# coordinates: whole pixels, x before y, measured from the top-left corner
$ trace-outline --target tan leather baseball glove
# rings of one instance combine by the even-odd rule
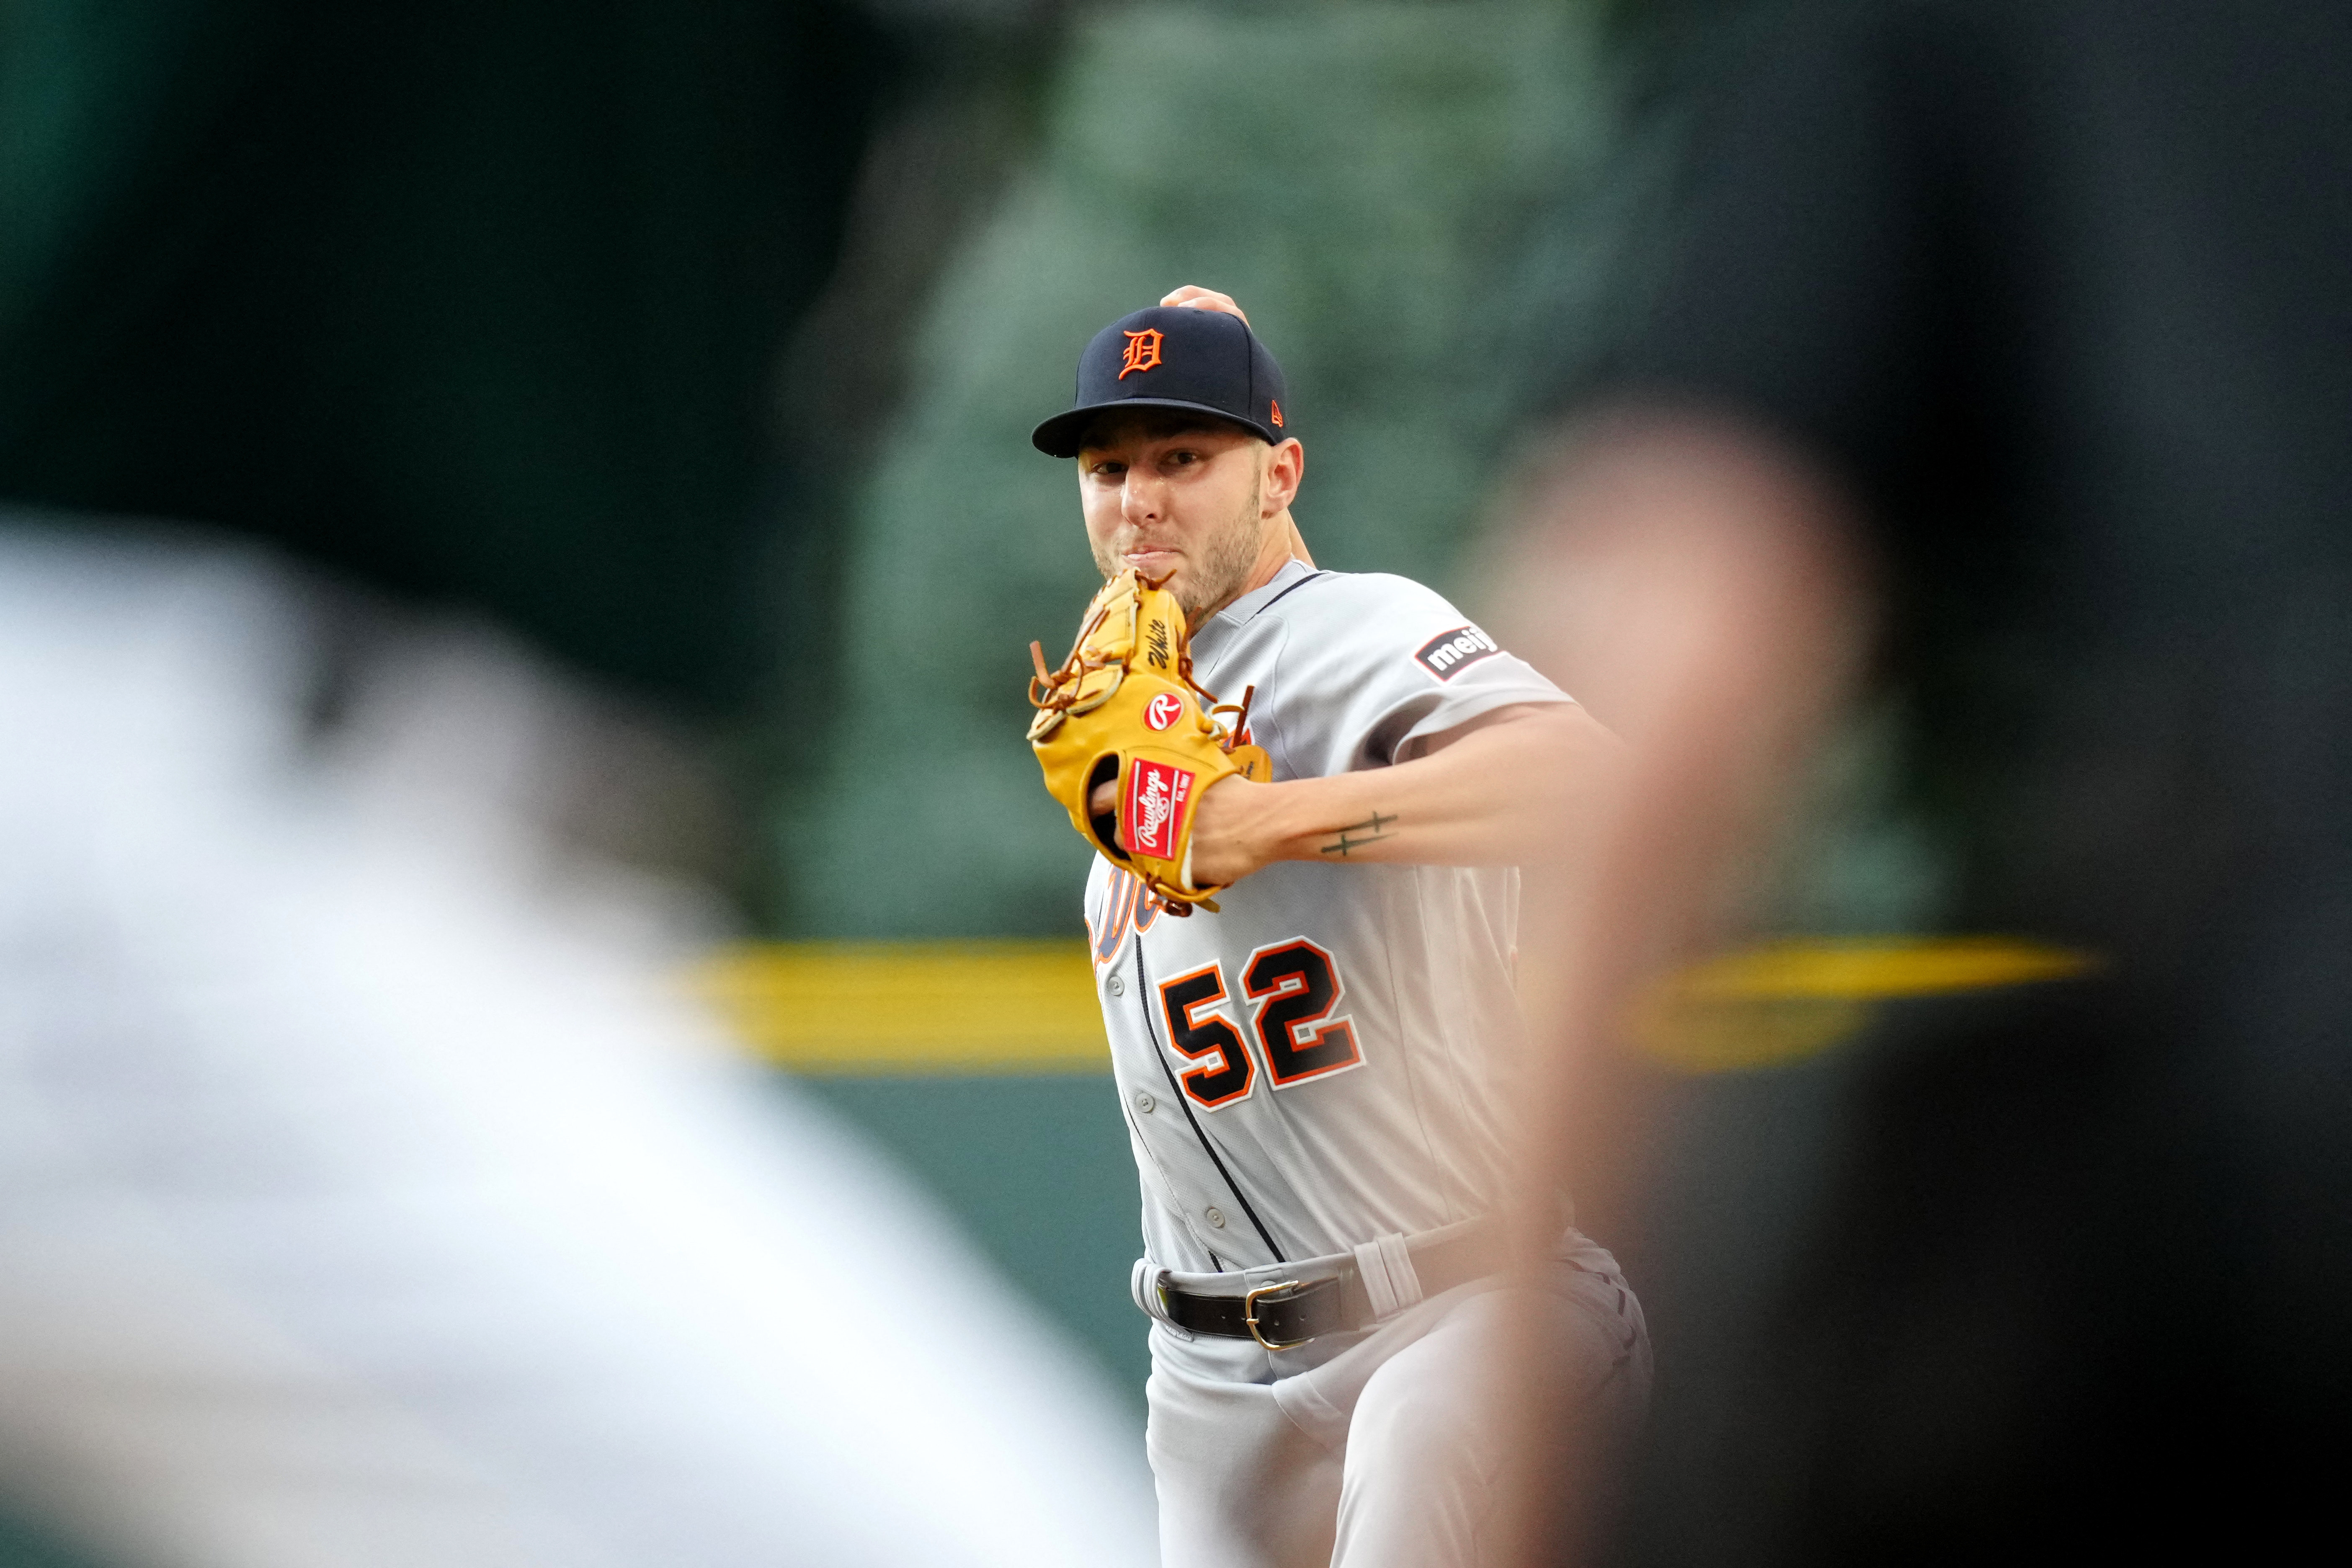
[[[1028,694],[1036,711],[1028,731],[1050,794],[1064,805],[1079,835],[1115,863],[1135,873],[1180,916],[1197,904],[1215,912],[1219,887],[1194,887],[1190,875],[1190,852],[1196,806],[1208,787],[1235,773],[1261,784],[1270,778],[1270,760],[1247,737],[1248,692],[1240,704],[1222,704],[1192,680],[1185,615],[1171,594],[1129,571],[1112,579],[1092,601],[1071,653],[1058,669],[1047,669],[1039,643],[1030,645],[1036,671]],[[1113,779],[1118,785],[1116,812],[1097,816],[1089,804],[1097,787]]]

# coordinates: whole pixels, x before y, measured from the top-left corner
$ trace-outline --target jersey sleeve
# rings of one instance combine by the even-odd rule
[[[1391,764],[1414,755],[1420,742],[1500,708],[1528,703],[1568,703],[1571,699],[1524,661],[1507,652],[1440,595],[1407,579],[1383,574],[1331,574],[1307,583],[1276,606],[1286,634],[1261,739],[1272,743],[1280,774],[1321,776]]]

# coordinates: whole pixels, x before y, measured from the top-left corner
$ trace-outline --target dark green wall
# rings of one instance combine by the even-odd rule
[[[0,498],[213,522],[279,542],[383,590],[482,608],[580,665],[655,692],[707,701],[740,693],[756,665],[761,562],[789,557],[760,536],[784,466],[773,385],[785,336],[832,270],[855,172],[896,57],[853,6],[774,0],[337,0],[26,2],[0,14]]]
[[[96,1561],[65,1545],[42,1528],[11,1513],[0,1510],[0,1568],[97,1568]]]
[[[1145,1321],[1127,1294],[1130,1268],[1140,1252],[1139,1183],[1112,1078],[1105,1074],[982,1077],[814,1079],[799,1080],[896,1157],[1040,1309],[1097,1361],[1133,1411],[1140,1437],[1143,1381],[1149,1371]]]

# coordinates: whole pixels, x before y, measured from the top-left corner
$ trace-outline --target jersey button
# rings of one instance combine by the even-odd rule
[[[1224,1215],[1220,1208],[1213,1206],[1204,1209],[1204,1216],[1213,1227],[1223,1228],[1226,1223]]]
[[[1123,979],[1117,975],[1113,975],[1108,982],[1108,989],[1112,996],[1118,996],[1123,994],[1125,988]]]
[[[1149,1114],[1154,1110],[1156,1103],[1153,1096],[1149,1091],[1139,1091],[1134,1098],[1134,1103],[1140,1113]]]

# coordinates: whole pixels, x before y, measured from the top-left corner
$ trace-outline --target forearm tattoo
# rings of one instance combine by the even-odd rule
[[[1383,830],[1399,820],[1396,816],[1376,813],[1370,819],[1338,829],[1338,838],[1318,847],[1321,854],[1348,858],[1354,850],[1395,836]]]

